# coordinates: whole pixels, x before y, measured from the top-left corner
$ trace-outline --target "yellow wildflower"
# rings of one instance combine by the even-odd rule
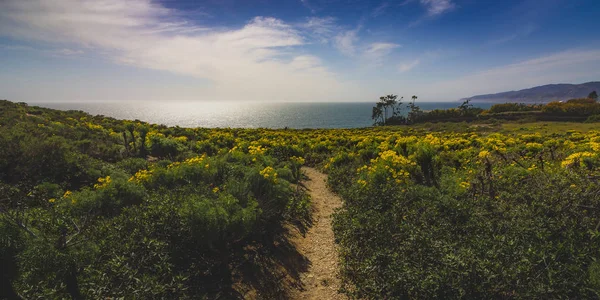
[[[101,189],[107,187],[111,182],[112,181],[110,176],[107,176],[103,178],[98,178],[98,183],[94,185],[94,188],[97,189]]]
[[[478,154],[479,159],[480,158],[481,159],[485,159],[490,157],[491,155],[489,151],[484,150],[482,151]]]
[[[260,170],[260,175],[261,175],[266,179],[273,181],[275,184],[277,181],[277,176],[278,176],[277,172],[275,172],[274,168],[270,167],[272,166],[266,166],[261,172]]]

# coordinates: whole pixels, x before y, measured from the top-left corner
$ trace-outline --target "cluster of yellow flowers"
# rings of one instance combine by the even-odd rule
[[[544,145],[541,144],[536,142],[530,142],[525,144],[525,148],[530,152],[533,153],[537,153],[541,152],[544,148]]]
[[[600,152],[600,132],[596,133],[597,132],[594,132],[590,134],[589,144],[591,149],[595,152]]]
[[[94,186],[95,189],[102,189],[108,186],[112,181],[110,176],[108,176],[104,177],[98,178],[98,184],[97,182]]]
[[[271,181],[275,183],[277,183],[277,177],[278,175],[274,168],[270,166],[266,166],[261,172],[260,170],[260,175],[261,175],[266,179]]]
[[[374,159],[371,163],[376,163],[380,161],[384,162],[386,165],[395,169],[399,169],[409,165],[416,165],[417,163],[397,153],[393,150],[388,150],[380,153],[378,158]]]
[[[578,166],[581,161],[585,158],[591,158],[595,156],[595,154],[590,152],[578,152],[570,155],[564,160],[560,163],[562,167],[567,167]]]
[[[109,135],[113,138],[117,139],[121,139],[122,137],[122,133],[116,132],[112,129],[109,130]]]
[[[302,157],[292,156],[291,158],[290,156],[290,161],[294,162],[295,164],[302,165],[305,163],[305,159]]]
[[[187,159],[182,162],[174,162],[168,165],[167,168],[169,169],[180,166],[180,165],[184,164],[191,165],[198,164],[202,164],[206,157],[206,154],[201,155],[203,156],[198,156]]]
[[[74,204],[76,203],[76,201],[75,197],[72,196],[72,192],[68,190],[63,194],[63,198],[66,199],[71,198],[71,203]]]
[[[150,130],[146,135],[145,146],[149,148],[152,147],[153,143],[153,140],[156,140],[156,138],[163,137],[165,135],[155,130]]]
[[[507,139],[507,137],[498,135],[499,134],[494,134],[487,137],[481,138],[476,139],[476,141],[484,146],[484,148],[493,151],[502,153],[506,152],[508,147],[513,145],[517,142],[513,139]]]
[[[248,153],[252,155],[262,155],[266,152],[267,148],[261,147],[260,145],[256,146],[251,146],[253,145],[249,146],[248,147]]]
[[[490,157],[491,157],[491,153],[489,151],[485,150],[479,152],[478,157],[481,159],[486,159]]]
[[[359,174],[363,174],[357,182],[365,187],[368,183],[367,179],[378,174],[383,174],[387,181],[393,181],[398,184],[404,182],[410,177],[410,173],[406,169],[416,165],[416,163],[392,150],[387,150],[380,153],[376,159],[372,159],[370,165],[364,165],[355,171]]]
[[[182,163],[192,165],[195,164],[200,164],[205,160],[206,156],[206,154],[201,155],[203,156],[198,156],[187,159]]]
[[[92,130],[102,130],[104,129],[103,126],[89,122],[85,123],[86,127]]]
[[[444,139],[442,147],[443,146],[444,150],[448,151],[449,150],[455,150],[464,149],[470,147],[471,143],[471,141],[467,139],[459,137],[455,138]]]
[[[147,170],[143,169],[145,170],[140,170],[137,172],[131,177],[130,177],[128,181],[133,182],[140,183],[148,181],[152,175],[152,171],[151,170]]]
[[[550,172],[559,168],[577,166],[585,159],[600,160],[600,131],[592,131],[581,133],[577,131],[561,132],[555,134],[526,131],[516,131],[488,132],[480,127],[473,126],[473,130],[463,132],[431,131],[422,128],[392,127],[381,128],[317,130],[223,129],[188,129],[168,138],[181,143],[188,143],[193,149],[193,143],[202,143],[202,147],[209,146],[220,153],[233,152],[237,155],[250,155],[249,159],[260,162],[254,165],[273,164],[273,159],[261,156],[271,151],[278,153],[296,153],[287,160],[295,166],[306,164],[304,152],[312,158],[311,162],[323,160],[325,169],[360,162],[366,164],[356,170],[358,185],[367,186],[374,179],[386,179],[390,182],[402,183],[418,170],[416,159],[420,147],[435,151],[440,161],[449,162],[461,174],[471,174],[478,172],[476,164],[487,161],[493,162],[494,172],[503,164],[532,171],[542,170]],[[83,118],[81,120],[67,119],[77,125],[96,130],[105,130],[106,134],[116,139],[121,139],[122,131],[105,128],[94,121]],[[168,169],[188,165],[198,165],[204,168],[210,168],[205,154],[168,165]],[[140,170],[128,180],[140,183],[150,181],[153,171]],[[159,128],[148,124],[147,145],[155,137],[166,137]],[[278,176],[273,167],[265,167],[259,174],[265,178],[276,182]],[[456,184],[465,189],[469,187],[473,175],[465,175],[469,178],[457,177]],[[110,184],[110,177],[98,179],[94,187],[100,189]],[[38,125],[48,127],[65,125],[52,123]],[[71,198],[66,192],[64,198]],[[217,186],[213,190],[219,191]]]
[[[186,136],[178,136],[180,137],[175,137],[174,140],[178,142],[185,143],[189,140],[188,139]]]

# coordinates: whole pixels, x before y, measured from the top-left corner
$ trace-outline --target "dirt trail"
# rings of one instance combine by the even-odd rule
[[[337,250],[334,240],[334,236],[331,225],[333,211],[342,205],[342,200],[336,195],[329,191],[326,185],[327,176],[315,169],[306,167],[303,170],[308,179],[302,182],[311,196],[313,211],[313,224],[304,237],[300,235],[292,238],[292,242],[296,247],[299,253],[301,253],[309,260],[310,264],[307,271],[299,275],[304,287],[300,290],[295,290],[290,293],[290,299],[317,299],[321,300],[332,299],[345,299],[347,298],[337,292],[340,286],[340,282],[338,277]]]

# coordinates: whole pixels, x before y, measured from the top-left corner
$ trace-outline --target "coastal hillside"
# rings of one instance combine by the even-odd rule
[[[61,111],[0,100],[0,299],[495,299],[598,299],[600,295],[600,134],[597,123],[553,122],[426,123],[401,126],[379,126],[355,129],[300,129],[184,128],[92,115],[79,111]],[[570,108],[582,103],[563,103]]]
[[[514,102],[537,103],[543,103],[553,101],[561,101],[576,98],[583,98],[588,96],[593,91],[600,91],[600,81],[596,81],[579,84],[552,84],[534,87],[516,91],[511,91],[492,94],[478,95],[462,99],[463,100],[469,100],[477,102]]]

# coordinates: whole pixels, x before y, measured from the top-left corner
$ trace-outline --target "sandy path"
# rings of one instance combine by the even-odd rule
[[[290,299],[317,299],[321,300],[332,299],[345,299],[347,298],[337,292],[340,285],[337,273],[338,268],[337,249],[334,240],[334,236],[331,225],[333,211],[342,205],[341,199],[336,195],[329,191],[326,185],[327,176],[315,169],[306,167],[303,170],[308,179],[302,182],[311,196],[313,211],[313,224],[304,237],[299,235],[292,239],[298,250],[301,253],[309,260],[310,264],[307,272],[301,274],[300,278],[303,284],[303,290],[295,290],[290,293]]]

